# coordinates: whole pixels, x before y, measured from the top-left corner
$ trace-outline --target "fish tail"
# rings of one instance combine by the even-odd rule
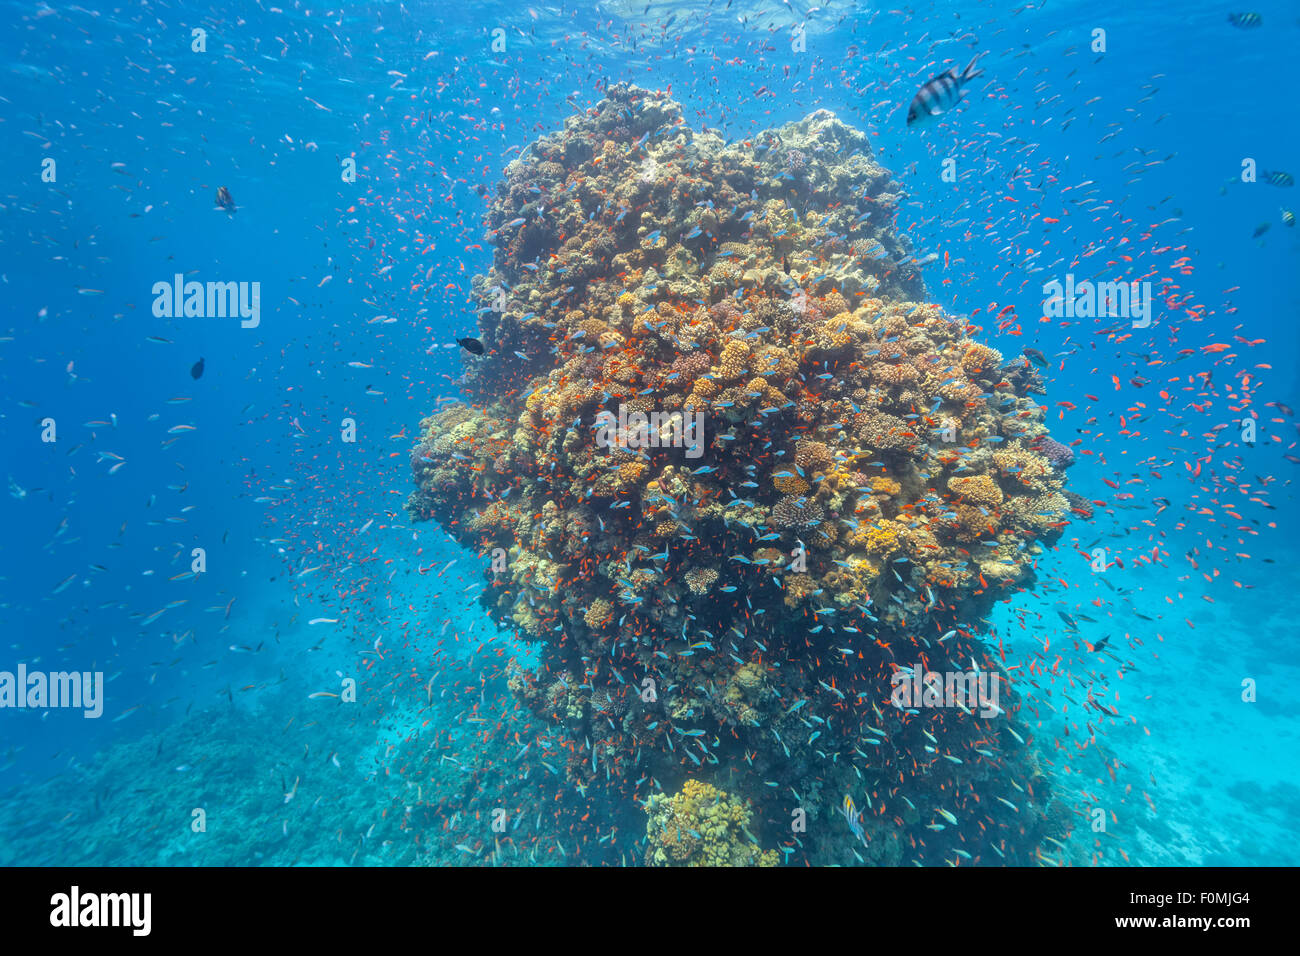
[[[984,71],[981,69],[976,69],[976,66],[981,57],[985,55],[988,51],[982,51],[975,55],[963,71],[960,77],[961,83],[966,83],[982,75]]]

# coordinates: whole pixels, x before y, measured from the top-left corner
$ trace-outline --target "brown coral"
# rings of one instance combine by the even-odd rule
[[[834,462],[834,457],[829,447],[822,442],[807,439],[796,441],[795,464],[807,472],[818,470],[829,466]]]
[[[948,484],[949,489],[966,501],[989,508],[995,508],[1002,504],[1004,497],[1003,492],[988,475],[952,477]]]
[[[772,507],[771,522],[778,527],[793,528],[813,525],[825,518],[824,511],[820,505],[805,498],[797,498],[793,496],[785,496]]]

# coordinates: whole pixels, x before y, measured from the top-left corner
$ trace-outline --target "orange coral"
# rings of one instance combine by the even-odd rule
[[[1002,363],[1002,354],[996,350],[980,343],[972,343],[967,348],[961,360],[962,366],[968,374],[977,375],[994,370]]]
[[[809,483],[788,468],[773,474],[772,481],[776,488],[784,495],[801,495],[810,489]]]

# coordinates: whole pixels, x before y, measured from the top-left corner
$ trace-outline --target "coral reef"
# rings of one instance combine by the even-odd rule
[[[481,598],[496,619],[542,645],[542,667],[513,674],[511,685],[533,711],[566,729],[565,773],[577,786],[604,785],[645,798],[645,788],[726,772],[727,786],[774,819],[788,820],[791,791],[826,821],[849,788],[870,797],[866,833],[892,833],[900,842],[873,862],[1030,862],[1050,790],[1020,791],[1028,775],[1010,679],[977,635],[986,612],[1032,582],[1035,561],[1080,506],[1064,492],[1064,446],[1046,439],[1040,380],[1027,358],[1010,360],[969,336],[978,330],[930,303],[905,239],[893,229],[901,191],[871,156],[866,136],[824,111],[736,143],[687,128],[678,105],[662,94],[616,85],[601,103],[530,146],[506,171],[486,219],[497,249],[490,273],[475,279],[485,356],[469,356],[461,387],[474,404],[453,404],[425,420],[411,460],[416,487],[406,506],[416,520],[434,519],[486,558],[500,548],[509,559]],[[920,662],[934,670],[990,672],[1001,688],[1001,715],[891,706],[892,679]],[[652,857],[696,860],[707,840],[664,834],[662,796],[652,793]],[[935,819],[936,805],[971,822],[960,830]],[[845,853],[814,841],[823,861]]]

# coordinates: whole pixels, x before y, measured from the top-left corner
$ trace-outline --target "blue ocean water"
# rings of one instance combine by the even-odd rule
[[[869,133],[876,158],[907,189],[898,224],[922,258],[929,295],[1010,356],[1026,344],[1043,352],[1051,433],[1076,445],[1069,487],[1095,503],[1039,565],[1039,585],[998,606],[988,639],[1020,666],[1039,758],[1080,819],[1058,862],[1110,865],[1297,863],[1299,670],[1291,642],[1295,600],[1297,329],[1295,187],[1273,174],[1297,169],[1297,105],[1275,79],[1300,35],[1300,20],[1286,3],[1258,5],[1259,27],[1235,27],[1220,4],[926,4],[899,10],[853,4],[640,3],[564,5],[373,3],[331,10],[257,4],[118,7],[6,4],[0,91],[4,329],[0,332],[0,439],[5,450],[0,596],[6,638],[0,670],[103,672],[103,716],[72,709],[0,709],[0,860],[7,864],[610,864],[640,862],[641,808],[559,785],[571,811],[586,807],[630,836],[617,849],[538,809],[515,818],[507,848],[483,833],[470,796],[494,788],[513,808],[553,773],[527,745],[542,730],[511,698],[504,665],[536,654],[477,606],[483,563],[434,524],[413,525],[404,509],[419,421],[457,393],[463,359],[453,339],[476,334],[470,281],[492,263],[481,215],[508,161],[621,81],[671,92],[689,125],[740,139],[823,108]],[[1042,321],[1045,283],[1069,273],[1167,284],[1150,328],[1082,319]],[[259,284],[258,319],[157,316],[155,287],[174,278]],[[905,126],[906,105],[925,80],[980,50],[985,73],[958,108],[923,129]],[[1105,670],[1107,715],[1086,708],[1087,687]],[[219,186],[231,191],[234,214],[213,204]],[[1094,547],[1105,548],[1106,571],[1090,569]],[[1083,652],[1106,637],[1113,658]]]

